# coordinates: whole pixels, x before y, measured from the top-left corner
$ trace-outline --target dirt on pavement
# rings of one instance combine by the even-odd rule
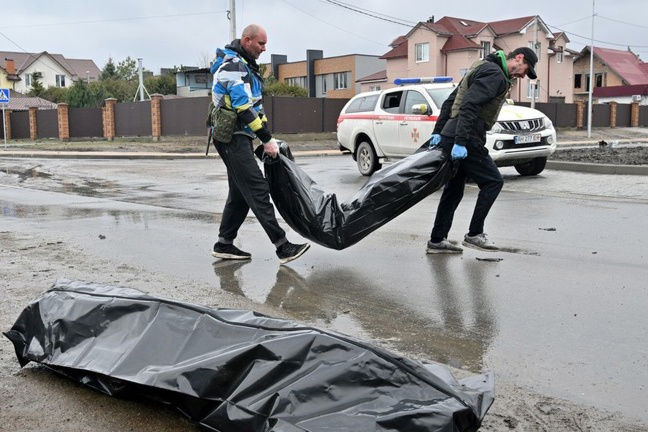
[[[273,316],[289,318],[283,311],[264,304],[260,304],[209,285],[151,273],[128,263],[100,259],[74,247],[61,238],[45,237],[41,234],[0,231],[0,262],[2,266],[0,286],[0,330],[7,331],[25,306],[44,292],[60,277],[76,280],[90,281],[139,289],[152,295],[197,303],[211,307],[223,307],[253,310]],[[86,388],[43,367],[32,363],[21,369],[18,363],[11,343],[3,336],[0,346],[0,430],[28,432],[33,431],[66,432],[89,431],[99,432],[130,431],[155,432],[195,431],[201,429],[175,410],[144,399],[128,400],[107,396]],[[510,431],[538,432],[542,431],[639,432],[648,430],[644,425],[634,424],[617,415],[556,398],[548,397],[496,377],[496,398],[480,430],[489,432]],[[473,374],[463,370],[451,369],[458,378]],[[402,354],[416,358],[410,353]]]
[[[197,303],[207,306],[249,309],[273,316],[289,318],[281,309],[257,303],[206,284],[151,273],[130,263],[101,259],[66,242],[65,238],[34,232],[14,232],[0,226],[0,331],[8,330],[24,307],[39,296],[61,277],[137,288],[152,295]],[[200,429],[177,411],[147,400],[128,400],[106,396],[58,375],[41,366],[30,364],[21,370],[10,342],[1,336],[0,349],[0,430],[65,432],[88,431],[106,432],[111,431],[194,431]],[[543,431],[637,432],[648,431],[648,426],[634,423],[615,413],[604,412],[591,407],[547,396],[496,377],[496,399],[480,430],[489,432],[510,431],[538,432]],[[204,152],[206,141],[190,138],[157,142],[143,141],[45,142],[22,146],[49,150],[106,151],[158,151],[176,153]],[[627,148],[595,148],[558,150],[552,159],[565,156],[571,161],[606,160],[598,163],[632,163],[641,159],[647,165],[645,149],[637,151]],[[336,140],[327,134],[320,138],[291,136],[283,138],[296,150],[337,150]],[[465,371],[452,369],[458,378],[470,374]],[[402,354],[413,357],[411,353]]]

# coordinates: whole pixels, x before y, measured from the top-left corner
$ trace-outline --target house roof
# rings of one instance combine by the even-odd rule
[[[32,64],[44,56],[48,56],[61,66],[74,80],[86,77],[88,71],[90,78],[95,80],[99,79],[101,72],[92,59],[68,59],[60,54],[51,54],[46,51],[39,53],[11,52],[6,51],[0,51],[0,67],[6,68],[6,59],[13,59],[18,76]]]
[[[27,110],[31,107],[36,107],[39,109],[56,109],[58,105],[54,103],[42,98],[38,97],[29,97],[10,89],[10,98],[8,103],[7,108],[14,111],[23,111]]]
[[[498,36],[510,34],[518,33],[534,22],[536,16],[526,16],[522,17],[510,19],[491,22],[490,25]],[[549,32],[551,35],[552,33],[550,30]]]
[[[594,97],[608,97],[621,96],[644,95],[648,95],[648,84],[641,84],[637,85],[618,86],[602,87],[598,87],[594,88],[593,93]]]
[[[383,59],[398,58],[407,57],[408,53],[408,40],[404,36],[400,36],[393,41],[391,46],[393,47],[391,50],[379,57],[379,59]],[[398,44],[395,43],[398,41]]]
[[[439,36],[448,38],[441,50],[443,52],[466,50],[475,50],[481,48],[480,44],[475,43],[472,39],[485,31],[490,31],[496,36],[500,36],[522,32],[530,25],[534,23],[537,18],[541,26],[546,33],[552,35],[555,39],[562,36],[569,41],[564,33],[554,34],[540,18],[535,16],[526,16],[511,19],[489,22],[483,22],[454,17],[444,17],[434,23],[428,22],[420,22],[409,31],[404,37],[406,39],[416,30],[422,28],[426,29],[435,33]],[[404,44],[394,45],[404,36],[399,36],[389,45],[394,48],[381,57],[385,59],[406,56],[407,50],[397,50]]]
[[[597,57],[617,74],[629,85],[648,84],[648,75],[644,64],[635,54],[630,51],[609,49],[605,48],[594,47],[594,55]],[[589,46],[585,46],[581,52],[581,56],[589,52]]]
[[[382,70],[375,73],[361,78],[355,81],[359,83],[363,82],[382,81],[386,81],[387,79],[387,72],[386,70]]]

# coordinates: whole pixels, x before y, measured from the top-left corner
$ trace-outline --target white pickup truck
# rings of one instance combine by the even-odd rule
[[[361,174],[368,176],[382,167],[384,161],[406,157],[411,154],[430,138],[442,104],[456,86],[449,77],[418,79],[435,82],[403,85],[385,90],[361,93],[352,98],[342,109],[337,121],[337,138],[341,152],[351,152]],[[487,134],[486,147],[498,167],[514,166],[518,173],[524,176],[536,175],[543,171],[547,158],[556,150],[556,136],[552,121],[538,110],[506,103],[502,108],[496,124]]]

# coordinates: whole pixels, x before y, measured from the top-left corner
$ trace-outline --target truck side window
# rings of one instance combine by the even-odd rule
[[[345,112],[347,113],[370,112],[374,110],[378,96],[379,95],[371,95],[367,96],[359,97],[350,103]]]
[[[382,107],[383,110],[392,113],[398,113],[402,95],[403,91],[398,91],[400,92],[395,92],[386,94],[383,100]]]
[[[414,114],[412,109],[413,105],[417,105],[424,104],[429,107],[428,101],[425,98],[420,92],[413,90],[408,90],[405,100],[405,114]]]

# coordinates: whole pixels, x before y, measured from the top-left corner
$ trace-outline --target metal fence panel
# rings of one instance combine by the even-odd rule
[[[593,104],[592,109],[592,127],[606,127],[610,125],[609,121],[610,117],[610,113],[611,107],[608,105]]]
[[[70,138],[88,138],[103,137],[103,127],[102,112],[101,108],[69,108],[68,118],[69,120],[69,130]]]
[[[206,127],[205,123],[207,116],[207,111],[211,97],[194,97],[189,98],[162,100],[161,107],[162,136],[176,136],[180,135],[193,136],[205,135],[206,131]]]
[[[323,132],[336,132],[337,128],[337,120],[342,109],[349,99],[323,99],[324,103],[324,115]]]
[[[648,106],[639,106],[639,126],[648,126]]]
[[[631,127],[631,104],[617,104],[617,110],[616,127]]]
[[[29,111],[13,111],[10,116],[11,122],[11,131],[12,139],[30,139],[29,116]]]
[[[119,103],[115,105],[115,132],[116,136],[152,136],[151,107],[150,100],[130,103]]]
[[[46,110],[37,110],[36,114],[37,124],[37,138],[59,138],[58,123],[58,109],[48,109]]]
[[[271,99],[272,101],[272,118],[269,117],[272,122],[272,131],[279,133],[294,133],[321,132],[323,129],[323,110],[322,103],[320,98],[303,98],[281,97],[275,97]]]

